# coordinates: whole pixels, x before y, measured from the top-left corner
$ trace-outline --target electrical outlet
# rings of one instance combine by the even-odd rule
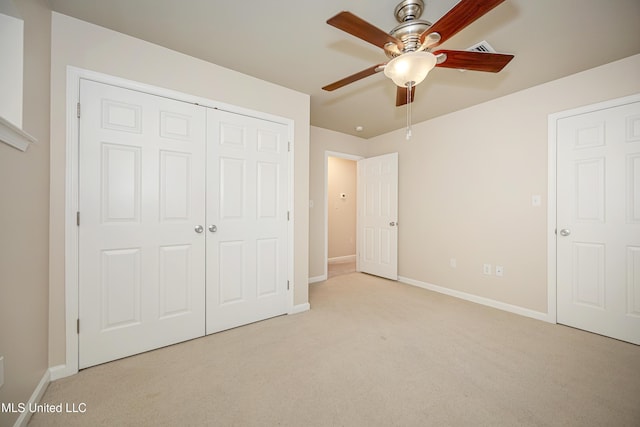
[[[503,276],[504,270],[503,266],[497,265],[496,264],[495,271],[495,275],[501,277]]]
[[[452,268],[456,268],[457,266],[457,262],[456,258],[451,258],[450,261],[450,267]]]
[[[483,274],[486,275],[491,275],[492,273],[492,268],[491,264],[484,264],[483,267]]]

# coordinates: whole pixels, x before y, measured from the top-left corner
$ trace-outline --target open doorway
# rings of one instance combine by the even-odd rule
[[[356,271],[357,247],[356,231],[357,227],[357,163],[362,157],[332,152],[326,152],[325,159],[325,174],[326,240],[326,252],[325,277],[330,278],[337,275],[344,274]]]

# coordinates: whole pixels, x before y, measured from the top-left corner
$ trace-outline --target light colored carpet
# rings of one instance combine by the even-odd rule
[[[311,311],[295,315],[284,316],[84,370],[77,375],[51,383],[42,401],[49,403],[87,403],[85,414],[34,414],[30,426],[343,426],[640,426],[640,347],[562,326],[553,325],[394,282],[354,272],[310,286]]]

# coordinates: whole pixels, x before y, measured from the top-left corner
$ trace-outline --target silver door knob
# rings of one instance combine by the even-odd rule
[[[395,222],[391,222],[388,224],[392,227],[396,225],[396,223]]]
[[[568,229],[561,229],[560,231],[560,235],[565,237],[570,235],[571,233],[572,232]]]
[[[209,231],[213,233],[215,233],[217,230],[217,226],[215,225],[210,225],[208,228]]]
[[[201,225],[199,225],[195,227],[195,232],[198,233],[202,233],[204,230],[203,226]]]

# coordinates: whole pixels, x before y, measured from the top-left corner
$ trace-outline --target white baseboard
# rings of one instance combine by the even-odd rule
[[[68,369],[67,365],[57,365],[49,368],[50,377],[50,381],[55,381],[59,379],[67,377],[75,374],[78,372],[77,369]]]
[[[399,276],[398,281],[407,284],[447,295],[487,306],[516,314],[548,322],[550,322],[548,314],[498,301],[491,299],[451,289],[405,277]]]
[[[323,275],[319,276],[311,277],[308,279],[308,283],[310,284],[327,280],[327,276],[326,275]]]
[[[329,264],[336,263],[351,262],[355,262],[356,260],[356,255],[354,254],[352,255],[344,256],[328,258],[328,262]]]
[[[303,312],[310,310],[310,304],[308,303],[304,303],[302,304],[294,305],[292,309],[289,313],[290,314],[295,314]]]
[[[33,405],[39,403],[47,388],[50,382],[50,375],[49,370],[46,370],[31,396],[26,404],[26,408],[29,408]],[[26,427],[33,413],[27,409],[23,412],[19,416],[14,425],[14,427]]]

